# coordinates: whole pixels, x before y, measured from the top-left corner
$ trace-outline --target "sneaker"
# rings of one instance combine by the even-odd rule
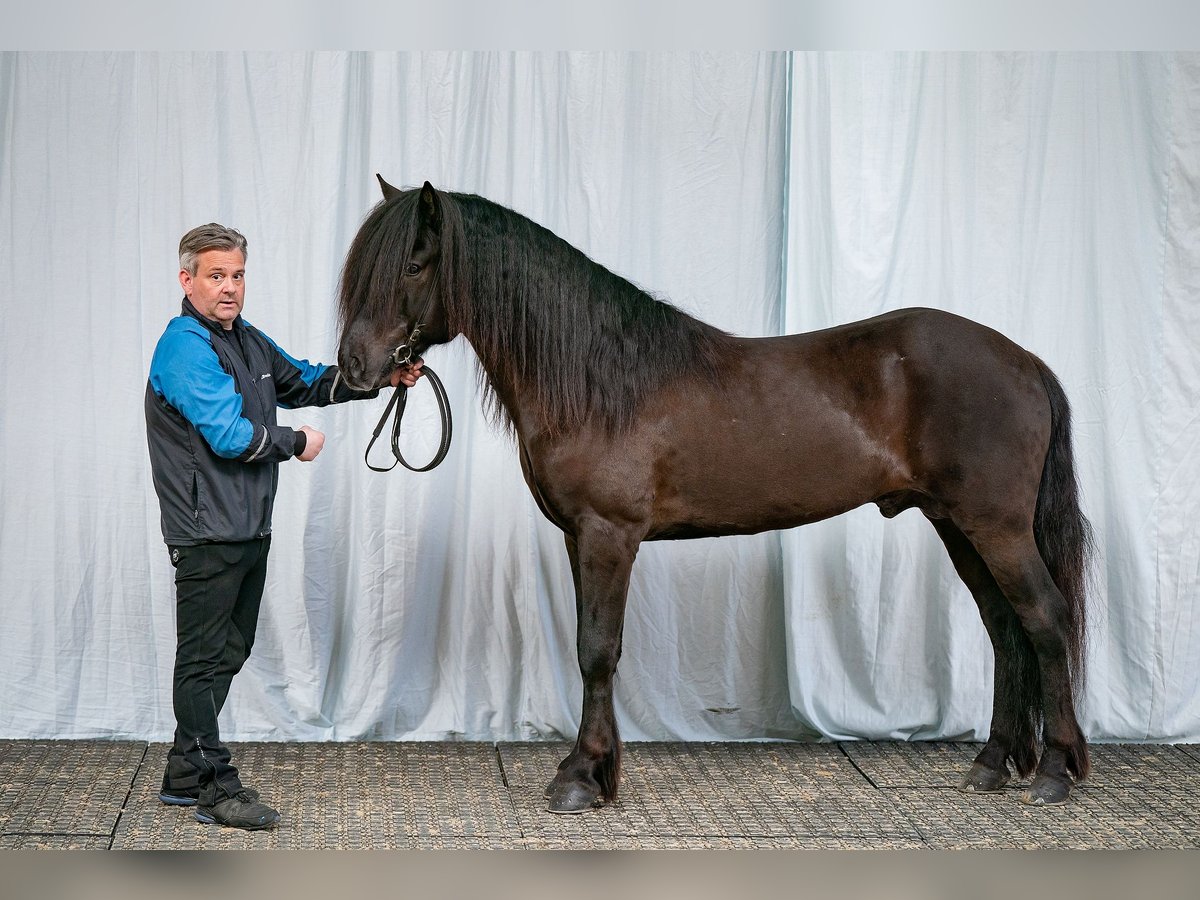
[[[271,827],[281,819],[280,813],[258,801],[258,795],[242,789],[236,796],[219,801],[211,806],[198,805],[194,814],[197,821],[206,824],[217,824],[250,830],[257,830]]]
[[[163,789],[159,795],[160,801],[166,805],[188,807],[197,805],[199,798],[199,788],[173,790]],[[245,794],[250,798],[250,802],[256,802],[261,797],[257,791],[249,788],[243,788],[241,792]]]

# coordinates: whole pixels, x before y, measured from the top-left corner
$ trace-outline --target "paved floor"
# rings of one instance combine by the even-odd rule
[[[577,816],[547,814],[541,790],[570,746],[564,743],[248,743],[232,745],[242,775],[284,814],[279,827],[255,833],[198,824],[187,809],[166,807],[156,799],[166,745],[141,742],[0,740],[0,848],[178,849],[183,848],[394,849],[457,848],[876,848],[903,849],[939,848],[1197,848],[1200,842],[1200,745],[1094,745],[1092,779],[1077,788],[1073,802],[1058,808],[1030,808],[1018,802],[1016,785],[997,795],[969,796],[953,790],[979,746],[963,743],[626,743],[621,802]]]

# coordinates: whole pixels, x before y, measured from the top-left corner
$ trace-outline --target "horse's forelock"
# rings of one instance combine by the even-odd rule
[[[362,315],[371,318],[396,315],[394,304],[404,264],[411,252],[416,232],[416,209],[417,191],[403,191],[399,196],[380,202],[367,216],[351,244],[341,276],[338,309],[340,323],[343,328]]]

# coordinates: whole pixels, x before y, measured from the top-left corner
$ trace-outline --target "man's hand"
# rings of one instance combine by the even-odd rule
[[[422,374],[423,359],[418,359],[414,362],[397,368],[391,373],[390,380],[390,384],[394,387],[401,383],[409,388],[413,387]]]
[[[306,436],[306,443],[304,451],[296,457],[302,461],[310,461],[316,458],[323,448],[325,437],[323,433],[304,424],[299,430],[303,432]]]

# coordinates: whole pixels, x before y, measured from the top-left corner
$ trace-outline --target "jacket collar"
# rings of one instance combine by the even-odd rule
[[[186,295],[182,299],[181,314],[194,318],[215,334],[224,335],[229,333],[218,324],[209,320],[199,313]],[[233,329],[237,330],[243,327],[243,320],[240,313],[235,319],[233,323]]]

